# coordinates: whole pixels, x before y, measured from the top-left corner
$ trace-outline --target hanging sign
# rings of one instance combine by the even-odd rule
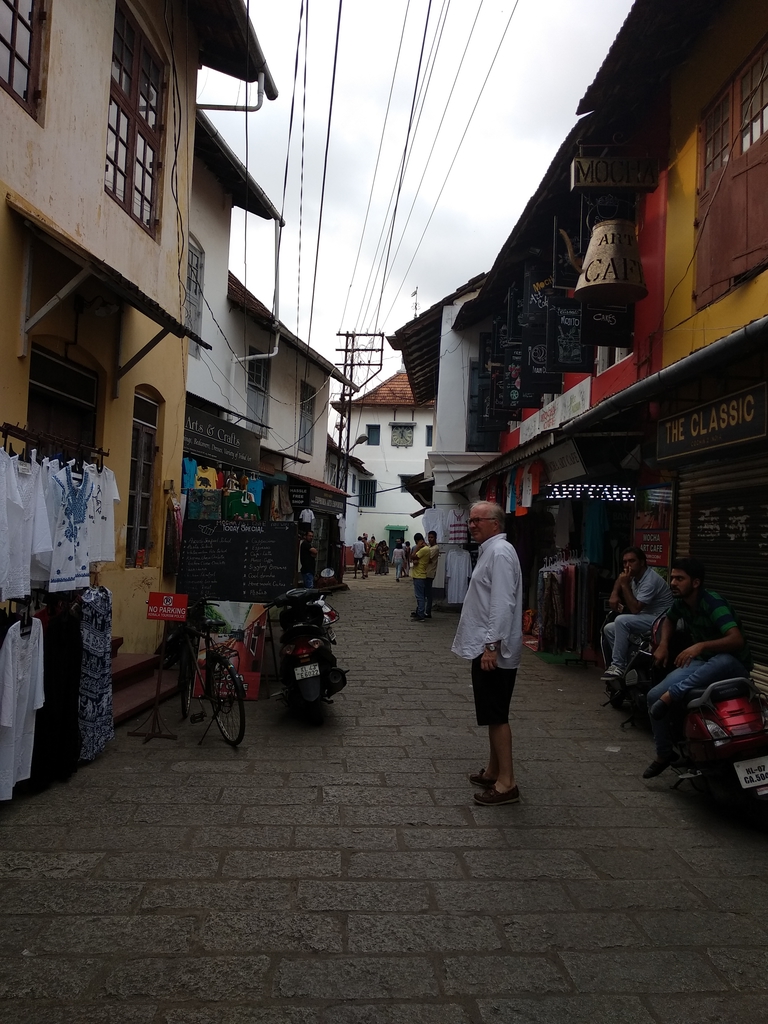
[[[578,189],[582,190],[614,188],[619,189],[630,189],[636,192],[652,192],[658,187],[659,169],[658,160],[650,158],[642,158],[638,159],[605,157],[574,157],[571,166],[571,190]]]
[[[634,322],[634,305],[615,306],[599,305],[595,303],[583,302],[582,307],[582,343],[587,345],[616,348],[632,348]]]
[[[524,391],[528,393],[542,394],[560,392],[562,384],[561,374],[548,371],[546,363],[546,330],[527,328],[523,328],[522,356],[522,386]]]
[[[148,595],[147,606],[147,619],[177,622],[185,622],[187,617],[188,594],[172,594],[152,592]]]
[[[547,317],[546,346],[546,370],[554,372],[578,372],[591,373],[594,362],[594,353],[592,347],[583,345],[581,339],[581,329],[582,317],[581,305],[578,301],[556,298],[550,298]]]
[[[547,299],[547,290],[552,288],[553,284],[552,268],[548,268],[543,264],[529,262],[525,264],[523,294],[522,321],[524,325],[539,325],[543,327],[546,323]]]
[[[241,469],[258,471],[260,460],[260,439],[252,432],[215,416],[187,406],[185,412],[184,437],[184,452],[196,458],[207,465],[221,464]]]
[[[708,453],[714,450],[739,445],[766,438],[768,426],[766,392],[766,382],[757,385],[677,415],[659,420],[657,432],[657,460],[661,462],[693,454]]]

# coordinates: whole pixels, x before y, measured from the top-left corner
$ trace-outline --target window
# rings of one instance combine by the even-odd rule
[[[300,397],[300,415],[298,448],[304,452],[311,455],[313,448],[313,438],[315,414],[315,389],[305,382],[301,382]]]
[[[134,416],[133,420],[126,543],[126,566],[133,566],[149,561],[151,514],[151,503],[154,478],[154,465],[157,427],[159,406],[154,402],[138,394],[134,397]]]
[[[116,9],[113,41],[112,70],[108,121],[105,178],[105,189],[128,213],[154,236],[156,228],[161,121],[161,107],[163,76],[162,66],[138,27],[119,3]]]
[[[373,479],[359,479],[359,508],[367,507],[372,508],[376,507],[377,480]]]
[[[28,428],[34,432],[47,433],[71,440],[75,444],[94,444],[95,435],[98,382],[96,375],[33,345],[30,358],[29,389],[27,420]]]
[[[426,430],[425,443],[427,447],[431,447],[433,444],[433,425],[429,424],[431,425],[426,425]]]
[[[697,216],[695,300],[697,310],[714,302],[753,273],[760,270],[768,260],[768,204],[763,200],[768,191],[768,47],[763,43],[732,75],[711,106],[705,111],[700,124],[700,193]]]
[[[32,116],[36,116],[40,95],[38,87],[41,49],[40,40],[42,23],[38,12],[39,0],[0,0],[0,85],[14,97]]]
[[[247,363],[247,416],[262,428],[258,430],[254,424],[249,424],[250,428],[262,436],[266,436],[268,429],[268,412],[270,360],[266,359],[259,359]],[[258,350],[249,346],[249,355],[258,354]]]
[[[199,335],[201,331],[203,297],[204,252],[195,240],[190,237],[188,245],[188,257],[185,302],[185,326],[191,329],[194,333]],[[200,347],[196,342],[190,341],[189,354],[199,359],[200,355]]]
[[[730,101],[730,95],[718,102],[706,118],[705,127],[704,186],[708,187],[712,174],[727,163],[730,149],[729,113]]]
[[[368,437],[367,444],[370,446],[376,446],[380,445],[380,425],[371,425],[366,425],[367,439]]]
[[[742,152],[746,152],[768,129],[768,80],[768,50],[759,57],[741,78],[741,130]]]

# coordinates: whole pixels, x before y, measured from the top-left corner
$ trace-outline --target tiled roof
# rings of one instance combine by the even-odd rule
[[[433,406],[435,402],[420,403],[416,401],[411,388],[407,373],[399,372],[367,393],[352,400],[354,405],[404,407]]]

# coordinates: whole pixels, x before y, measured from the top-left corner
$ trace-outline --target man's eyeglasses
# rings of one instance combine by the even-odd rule
[[[468,519],[468,525],[474,525],[481,522],[486,521],[493,521],[488,517],[473,517]]]

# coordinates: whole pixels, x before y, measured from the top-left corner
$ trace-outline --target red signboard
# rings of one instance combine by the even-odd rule
[[[147,619],[180,622],[186,621],[187,615],[188,595],[182,594],[150,593],[148,598],[147,609]]]

